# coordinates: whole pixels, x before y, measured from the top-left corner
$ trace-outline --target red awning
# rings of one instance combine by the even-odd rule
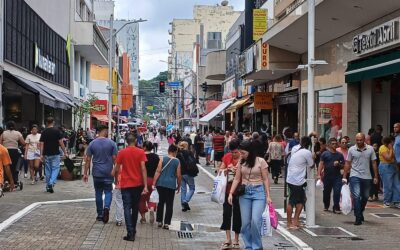
[[[98,121],[108,123],[109,120],[107,115],[92,114],[92,117],[96,118]],[[115,124],[115,121],[113,120],[110,121]]]

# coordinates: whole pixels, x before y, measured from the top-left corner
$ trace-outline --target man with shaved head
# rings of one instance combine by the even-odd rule
[[[363,212],[367,203],[371,186],[371,180],[372,178],[370,170],[370,164],[372,161],[373,171],[374,173],[373,182],[375,185],[378,181],[378,172],[376,160],[376,155],[372,146],[365,144],[365,135],[362,133],[358,133],[356,136],[356,144],[349,149],[342,180],[344,183],[348,183],[346,178],[349,171],[350,171],[350,188],[353,198],[354,214],[356,218],[354,225],[361,225],[364,220]]]

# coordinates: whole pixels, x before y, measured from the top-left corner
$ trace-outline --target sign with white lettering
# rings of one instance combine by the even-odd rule
[[[254,93],[254,108],[257,109],[271,110],[273,107],[273,93],[267,92],[258,92]]]
[[[370,53],[377,50],[391,46],[395,44],[400,43],[399,33],[400,33],[399,23],[400,19],[398,18],[387,22],[372,29],[362,33],[358,35],[353,38],[353,52],[360,56]]]
[[[41,49],[38,48],[37,44],[35,44],[35,67],[38,67],[48,73],[52,75],[56,74],[55,73],[55,63],[50,60],[49,56],[43,56],[42,53]]]

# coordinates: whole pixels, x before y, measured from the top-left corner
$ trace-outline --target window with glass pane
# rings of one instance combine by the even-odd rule
[[[318,92],[317,127],[319,135],[327,140],[330,138],[340,138],[342,135],[342,122],[343,96],[343,87],[336,88],[319,91]]]

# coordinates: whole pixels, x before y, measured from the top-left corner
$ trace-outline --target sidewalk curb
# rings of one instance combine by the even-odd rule
[[[277,232],[281,235],[287,240],[294,244],[298,249],[305,250],[314,250],[299,238],[296,236],[292,234],[286,229],[280,225],[278,225],[278,229],[277,227],[276,231]],[[203,167],[199,164],[197,164],[198,168],[203,172],[209,177],[213,180],[215,177]]]
[[[43,205],[62,204],[72,203],[83,202],[91,202],[95,200],[94,198],[89,198],[87,199],[66,200],[51,201],[37,202],[36,202],[29,205],[23,209],[19,211],[6,220],[1,223],[0,224],[0,232],[1,232],[6,229],[13,224],[23,217],[28,214],[35,209]]]

